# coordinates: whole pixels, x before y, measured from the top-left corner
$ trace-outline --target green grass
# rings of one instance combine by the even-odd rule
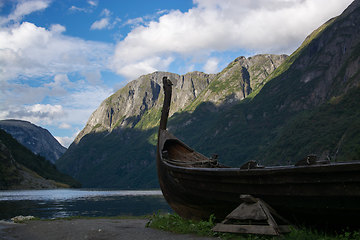
[[[212,227],[216,225],[216,219],[212,215],[208,221],[196,221],[186,220],[182,218],[176,214],[161,214],[160,212],[157,214],[153,214],[148,222],[147,226],[152,228],[164,231],[169,231],[174,233],[185,234],[194,234],[198,236],[216,237],[222,239],[233,239],[244,240],[261,239],[268,240],[266,239],[281,240],[300,240],[345,240],[349,239],[360,240],[360,232],[358,231],[343,230],[341,233],[336,233],[328,234],[317,230],[305,228],[297,229],[299,230],[294,229],[289,233],[282,236],[272,236],[249,234],[220,233],[211,231]]]
[[[211,228],[215,225],[214,216],[210,217],[209,221],[197,221],[185,220],[175,213],[176,214],[161,214],[159,211],[158,214],[153,214],[150,219],[146,226],[159,230],[168,231],[180,234],[194,234],[200,236],[219,236],[219,233],[211,232]]]

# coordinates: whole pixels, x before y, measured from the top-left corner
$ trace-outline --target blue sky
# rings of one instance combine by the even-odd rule
[[[352,1],[346,0],[154,0],[0,0],[0,119],[19,119],[26,120],[49,130],[66,148],[85,125],[92,112],[99,106],[101,102],[117,90],[142,75],[156,71],[166,71],[182,74],[193,71],[201,71],[209,73],[219,72],[238,56],[248,57],[260,53],[291,54],[311,32],[329,19],[340,14]]]

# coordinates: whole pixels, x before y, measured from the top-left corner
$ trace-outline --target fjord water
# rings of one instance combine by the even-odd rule
[[[53,190],[8,190],[0,191],[0,220],[8,220],[13,217],[21,215],[25,216],[30,215],[40,218],[46,219],[67,217],[72,216],[85,216],[90,217],[105,216],[109,217],[122,215],[135,216],[139,216],[156,213],[159,211],[172,213],[173,212],[166,202],[160,190],[143,191],[133,190],[129,191],[119,190],[103,190],[81,189],[57,189]]]

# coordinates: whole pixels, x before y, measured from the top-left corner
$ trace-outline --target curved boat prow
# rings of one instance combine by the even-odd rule
[[[172,91],[172,83],[165,75],[163,78],[163,87],[165,95],[164,101],[161,118],[160,123],[159,130],[166,130],[167,123],[170,107]]]

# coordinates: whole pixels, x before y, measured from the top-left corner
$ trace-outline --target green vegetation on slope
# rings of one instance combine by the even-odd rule
[[[12,186],[15,185],[19,184],[21,181],[20,175],[20,171],[18,169],[12,161],[10,152],[2,142],[1,140],[0,142],[0,189],[7,189]]]
[[[148,188],[158,188],[157,174],[155,161],[156,157],[156,147],[148,142],[158,129],[154,128],[150,130],[139,131],[134,129],[115,129],[109,134],[106,132],[100,132],[87,135],[81,140],[75,152],[64,152],[65,159],[68,154],[77,159],[77,163],[68,161],[67,164],[76,164],[82,167],[81,173],[77,174],[73,172],[68,172],[81,182],[85,183],[83,187],[119,188],[125,189]],[[62,169],[75,169],[75,165],[62,165]],[[102,149],[106,149],[105,153]]]
[[[36,155],[30,150],[21,144],[9,134],[4,131],[5,130],[0,129],[0,139],[3,144],[10,150],[12,155],[16,162],[35,172],[39,175],[44,178],[53,180],[57,182],[64,183],[72,187],[76,188],[81,187],[81,183],[74,179],[68,175],[58,171],[55,165],[51,163],[43,157],[39,155]]]
[[[321,156],[330,158],[334,161],[341,161],[360,160],[360,86],[349,91],[345,96],[333,97],[330,101],[311,112],[306,112],[302,114],[288,126],[284,130],[280,138],[270,149],[267,154],[267,158],[269,162],[276,162],[277,164],[292,163],[304,156],[311,153],[316,153]],[[293,146],[295,142],[297,147]],[[281,160],[278,156],[282,156]]]

